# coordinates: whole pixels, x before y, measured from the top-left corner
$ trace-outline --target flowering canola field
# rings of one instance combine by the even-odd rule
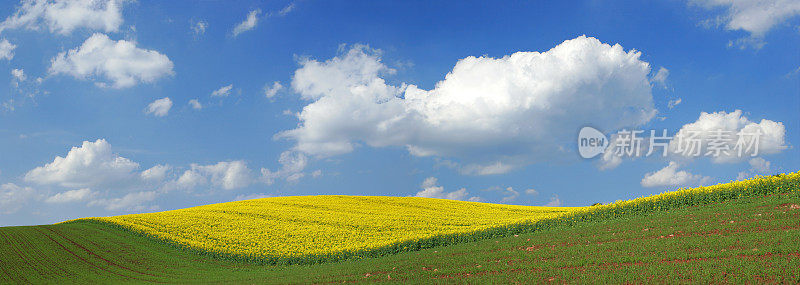
[[[299,196],[267,198],[216,204],[156,213],[126,215],[91,219],[116,224],[164,241],[208,253],[242,258],[250,260],[285,261],[290,260],[320,261],[332,258],[336,259],[369,252],[378,254],[409,250],[427,244],[446,244],[484,230],[560,216],[582,208],[519,206],[412,197],[357,196]]]

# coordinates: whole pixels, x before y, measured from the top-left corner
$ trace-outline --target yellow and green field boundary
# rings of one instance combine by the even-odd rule
[[[194,253],[224,259],[260,264],[312,264],[345,259],[358,259],[383,256],[435,247],[515,235],[563,227],[569,227],[584,222],[595,221],[667,211],[675,209],[717,203],[737,199],[791,193],[800,191],[800,172],[756,177],[752,179],[696,188],[684,189],[626,201],[619,201],[606,205],[576,208],[563,208],[559,211],[540,207],[508,206],[493,209],[487,215],[491,218],[496,218],[499,213],[515,213],[513,218],[504,220],[504,224],[493,224],[484,220],[473,225],[465,224],[449,228],[448,233],[421,235],[415,238],[401,239],[380,245],[356,245],[352,248],[341,250],[332,249],[326,252],[322,250],[290,253],[250,252],[245,253],[205,246],[198,246],[184,240],[170,238],[170,227],[162,227],[157,223],[158,219],[148,220],[146,215],[156,215],[160,213],[135,215],[135,223],[119,218],[124,216],[105,218],[91,218],[69,221],[64,223],[89,222],[111,225],[174,247]],[[488,211],[484,205],[496,205],[491,204],[450,201],[440,205],[436,199],[426,199],[427,204],[408,213],[412,215],[425,214],[424,210],[438,212],[435,206],[450,205],[445,211],[458,208],[479,211]],[[325,205],[337,210],[333,215],[359,209],[340,208],[334,203]],[[362,202],[368,201],[370,197],[334,196],[340,199],[358,199]],[[465,216],[454,215],[451,220],[445,220],[444,225],[451,226],[452,221],[461,219]],[[196,235],[194,241],[202,242],[210,236]],[[527,211],[537,216],[528,219],[521,219]],[[223,203],[216,207],[229,207],[230,203]],[[395,202],[410,198],[393,198]],[[398,211],[406,205],[396,205]],[[283,240],[288,244],[298,240]],[[314,241],[314,236],[303,241]],[[280,204],[288,201],[278,199]],[[264,206],[255,203],[253,207]],[[298,200],[303,197],[291,197]],[[363,212],[366,216],[372,212]],[[162,231],[153,231],[154,227]],[[268,232],[263,237],[270,237]],[[199,207],[203,211],[210,210]]]

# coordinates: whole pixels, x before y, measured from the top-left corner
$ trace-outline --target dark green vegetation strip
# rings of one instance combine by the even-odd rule
[[[616,202],[608,205],[595,206],[585,211],[573,212],[560,217],[520,223],[467,233],[442,235],[418,240],[413,240],[397,243],[382,247],[355,251],[349,251],[326,254],[287,256],[241,255],[212,252],[153,237],[155,241],[197,254],[228,260],[249,262],[259,264],[283,265],[298,264],[315,264],[339,260],[371,258],[436,247],[477,241],[556,228],[569,227],[579,223],[640,215],[680,208],[714,203],[736,199],[800,191],[800,172],[786,175],[778,175],[691,189],[682,189],[667,194]],[[150,237],[148,233],[130,229],[135,234]],[[129,228],[110,223],[106,224],[125,229]],[[85,222],[84,219],[76,222]],[[99,223],[107,222],[93,221]]]
[[[375,282],[408,283],[524,283],[553,281],[559,283],[721,283],[799,283],[800,277],[800,192],[773,194],[765,197],[743,198],[701,206],[654,212],[647,215],[626,215],[608,219],[587,221],[568,227],[556,227],[536,232],[374,258],[309,265],[262,265],[218,259],[194,254],[106,225],[80,222],[48,226],[0,228],[0,283],[104,283],[135,282],[305,283]]]

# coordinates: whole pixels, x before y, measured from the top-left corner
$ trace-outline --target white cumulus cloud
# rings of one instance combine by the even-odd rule
[[[95,194],[88,188],[84,188],[80,189],[72,190],[69,191],[58,193],[45,199],[45,203],[55,203],[53,204],[62,203],[68,203],[85,201],[91,198]]]
[[[305,169],[308,163],[308,158],[303,153],[290,151],[285,151],[280,154],[278,161],[281,166],[281,168],[275,171],[265,168],[261,168],[262,180],[269,185],[274,183],[276,179],[284,179],[289,182],[295,182],[304,176],[303,170]]]
[[[476,196],[469,197],[469,193],[466,188],[462,188],[452,192],[446,192],[442,186],[437,186],[438,179],[435,177],[429,177],[422,181],[422,191],[417,192],[415,197],[434,198],[440,199],[461,200],[466,200],[476,202],[484,201],[480,197]]]
[[[144,204],[155,200],[158,195],[155,191],[143,191],[137,192],[129,193],[121,197],[106,199],[99,199],[93,200],[88,203],[89,206],[100,206],[109,211],[126,210],[131,210],[140,211],[148,209]]]
[[[518,198],[519,196],[519,192],[515,190],[511,187],[507,187],[503,192],[504,196],[501,200],[502,203],[508,203],[512,202]]]
[[[89,206],[95,206],[110,211],[138,211],[155,209],[159,206],[155,201],[161,195],[177,189],[188,190],[185,192],[198,194],[213,193],[218,189],[232,190],[250,186],[260,181],[243,160],[223,161],[212,164],[191,164],[181,172],[176,171],[182,168],[163,164],[158,164],[142,171],[139,164],[112,151],[111,145],[104,139],[93,141],[84,141],[81,146],[71,148],[64,157],[58,156],[51,162],[28,171],[23,181],[41,186],[45,192],[38,193],[29,187],[7,184],[0,186],[0,212],[14,212],[30,202],[53,204],[76,202],[84,202]],[[303,174],[304,163],[287,158],[284,162],[288,180]]]
[[[704,176],[692,174],[684,170],[679,170],[680,165],[672,160],[667,166],[660,170],[647,173],[641,181],[641,185],[645,187],[655,187],[670,186],[689,187],[698,186],[706,184],[710,182],[712,178]]]
[[[694,0],[690,2],[710,10],[715,9],[724,9],[724,13],[712,19],[707,19],[706,24],[722,26],[727,30],[735,31],[738,30],[747,32],[750,36],[745,38],[741,38],[730,44],[736,44],[743,48],[746,47],[753,47],[757,49],[764,45],[763,38],[770,30],[779,25],[784,23],[790,19],[800,15],[800,2],[793,0]]]
[[[156,165],[140,173],[140,177],[144,180],[150,182],[161,182],[167,177],[167,173],[171,170],[171,167],[167,165]]]
[[[124,40],[114,41],[104,34],[96,33],[84,42],[81,46],[59,54],[51,60],[51,65],[49,69],[49,74],[67,74],[79,79],[94,79],[97,85],[103,87],[124,88],[133,86],[140,82],[151,83],[163,77],[173,75],[173,64],[168,57],[156,51],[136,47],[136,43]]]
[[[138,168],[139,164],[116,154],[111,151],[111,145],[103,139],[99,139],[94,142],[84,141],[82,146],[72,148],[65,157],[56,156],[53,162],[30,170],[24,177],[25,181],[41,184],[53,184],[65,187],[87,187],[122,181],[132,177]]]
[[[721,111],[709,113],[702,112],[696,121],[684,125],[676,132],[668,132],[666,136],[671,138],[668,143],[666,151],[666,160],[680,162],[684,164],[696,159],[708,158],[714,163],[735,163],[744,161],[755,157],[779,153],[788,148],[786,144],[786,131],[783,123],[766,119],[756,122],[749,120],[740,109],[732,112]],[[598,164],[599,169],[606,170],[615,168],[625,160],[633,159],[646,156],[650,149],[650,131],[643,131],[635,136],[641,139],[638,145],[638,152],[634,149],[631,156],[625,154],[619,155],[620,142],[628,148],[631,144],[630,138],[625,138],[615,133],[610,135],[609,144]],[[662,130],[655,130],[655,142],[651,156],[661,156],[665,153],[662,144],[667,142],[658,138],[663,136]]]
[[[751,159],[748,161],[750,168],[746,171],[739,172],[737,176],[737,180],[744,180],[754,176],[758,174],[762,175],[767,174],[772,170],[771,162],[764,159],[760,157],[756,157]]]
[[[249,186],[254,182],[252,171],[249,169],[244,161],[224,161],[214,164],[206,165],[192,164],[190,170],[185,171],[177,181],[179,185],[185,188],[192,188],[206,183],[206,181],[210,181],[212,185],[227,190],[231,190]]]
[[[562,202],[558,196],[559,195],[553,195],[550,199],[550,201],[544,205],[542,206],[549,207],[560,207],[562,206]]]
[[[442,199],[461,200],[466,200],[469,194],[465,188],[460,189],[452,192],[446,192],[442,186],[438,186],[436,185],[438,181],[435,177],[429,177],[424,180],[422,184],[423,190],[416,193],[415,197],[436,198]]]
[[[198,100],[199,99],[192,99],[187,103],[192,107],[192,109],[196,110],[200,110],[204,107],[203,106]]]
[[[199,186],[204,185],[208,181],[202,174],[195,170],[187,170],[174,182],[178,187],[184,189],[192,189]]]
[[[157,117],[162,117],[166,116],[171,108],[173,103],[169,97],[158,99],[149,104],[145,110],[146,114],[152,114]]]
[[[2,39],[1,41],[0,39],[0,59],[2,59],[11,60],[14,56],[14,50],[17,46],[11,43],[6,39]]]
[[[0,213],[5,214],[10,214],[18,211],[31,199],[35,198],[36,194],[32,188],[19,186],[12,183],[8,183],[0,185]]]
[[[458,61],[452,70],[431,90],[423,90],[412,84],[389,85],[383,77],[395,72],[381,61],[381,52],[362,45],[356,45],[342,54],[326,61],[303,59],[292,80],[292,89],[310,103],[299,113],[300,124],[298,128],[280,133],[277,137],[295,140],[294,150],[317,156],[330,156],[349,152],[362,143],[372,147],[405,146],[412,155],[462,159],[462,172],[472,174],[497,174],[533,162],[572,155],[567,148],[578,129],[588,123],[609,130],[644,124],[655,116],[649,76],[650,65],[640,59],[641,53],[634,50],[626,51],[619,45],[605,44],[594,38],[583,36],[564,42],[546,52],[519,52],[499,58],[469,56]]]
[[[107,32],[114,32],[118,30],[123,21],[121,10],[125,0],[23,0],[13,14],[0,23],[0,32],[9,29],[25,28],[31,30],[38,30],[45,27],[51,32],[66,35],[77,29],[82,28]]]
[[[670,152],[682,158],[711,157],[712,162],[719,163],[730,163],[742,161],[757,156],[779,153],[789,147],[785,144],[785,135],[786,131],[783,123],[765,119],[757,123],[749,120],[740,109],[733,112],[727,112],[723,111],[710,113],[702,112],[696,121],[682,126],[669,145]],[[737,143],[742,144],[737,149]]]
[[[749,166],[750,164],[752,170],[759,173],[765,173],[771,170],[771,163],[763,158],[758,157],[749,160]]]
[[[487,192],[493,192],[497,193],[497,195],[501,196],[500,203],[510,203],[515,201],[522,194],[518,191],[513,189],[513,187],[508,187],[492,186],[482,191]],[[535,190],[529,189],[524,192],[527,194],[534,195],[538,194]],[[481,198],[479,201],[483,201],[485,199]],[[474,201],[474,198],[469,200]]]

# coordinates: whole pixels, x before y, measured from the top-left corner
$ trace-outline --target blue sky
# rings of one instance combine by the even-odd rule
[[[73,218],[166,210],[257,197],[325,194],[419,196],[527,205],[577,206],[632,198],[678,188],[712,184],[758,175],[798,171],[800,154],[794,146],[800,139],[800,5],[794,1],[569,1],[516,3],[400,1],[48,1],[5,2],[0,10],[0,59],[0,85],[0,97],[0,226],[51,223]],[[595,126],[611,138],[621,129],[668,130],[670,135],[697,127],[735,132],[757,129],[766,135],[756,155],[726,159],[675,155],[616,159],[606,154],[590,159],[579,158],[575,139],[581,126]]]

